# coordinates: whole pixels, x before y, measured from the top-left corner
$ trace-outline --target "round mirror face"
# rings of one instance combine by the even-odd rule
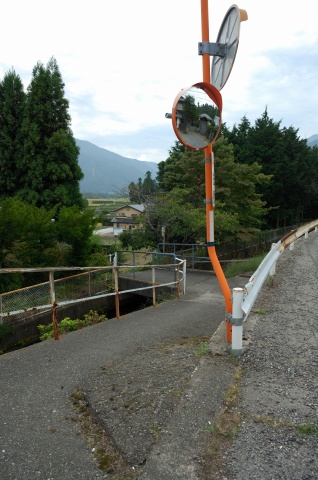
[[[202,82],[180,92],[175,101],[172,114],[172,121],[174,130],[180,142],[188,148],[195,150],[202,150],[215,141],[219,133],[221,126],[221,114],[222,102],[220,93],[212,85]]]

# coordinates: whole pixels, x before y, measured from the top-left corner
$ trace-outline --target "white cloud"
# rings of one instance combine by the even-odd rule
[[[201,40],[201,13],[199,1],[167,0],[152,2],[145,0],[106,2],[91,0],[90,4],[56,1],[30,0],[26,2],[6,3],[0,35],[1,54],[0,71],[1,76],[12,67],[19,73],[25,85],[29,83],[34,65],[39,61],[45,63],[55,55],[66,85],[66,95],[69,100],[74,135],[121,154],[141,159],[165,159],[176,138],[169,122],[164,116],[171,108],[175,97],[182,87],[188,87],[202,79],[202,60],[198,53],[198,44]],[[297,6],[291,4],[290,0],[245,0],[240,7],[246,9],[249,19],[241,25],[240,45],[231,75],[222,92],[223,102],[223,120],[229,126],[239,122],[244,115],[252,122],[262,114],[267,105],[270,117],[299,129],[302,136],[318,133],[316,114],[318,106],[316,91],[318,40],[318,3],[313,0],[304,0]],[[215,41],[223,18],[230,5],[209,0],[210,42]]]

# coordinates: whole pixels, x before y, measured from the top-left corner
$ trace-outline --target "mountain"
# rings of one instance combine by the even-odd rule
[[[315,134],[311,136],[307,139],[307,142],[308,146],[312,147],[314,146],[318,146],[318,134]]]
[[[80,183],[80,189],[81,193],[118,193],[123,187],[127,187],[131,181],[135,182],[140,178],[144,179],[146,172],[150,171],[154,180],[156,178],[158,165],[154,162],[147,162],[121,156],[108,150],[99,147],[87,141],[75,139],[80,151],[78,162],[84,174],[84,178]]]

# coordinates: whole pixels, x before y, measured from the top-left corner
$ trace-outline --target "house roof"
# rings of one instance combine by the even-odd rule
[[[123,209],[124,208],[129,207],[134,209],[141,213],[144,211],[144,205],[142,204],[127,204],[113,211],[116,212]]]
[[[143,212],[145,208],[143,204],[129,204],[131,205],[127,205],[131,208],[133,208],[141,212],[141,213]]]

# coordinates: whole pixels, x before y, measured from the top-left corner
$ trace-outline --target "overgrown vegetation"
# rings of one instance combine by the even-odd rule
[[[83,318],[79,319],[71,319],[68,317],[65,318],[58,323],[59,334],[64,334],[70,332],[90,326],[99,323],[109,320],[105,315],[100,315],[95,311],[91,311],[87,314],[85,314]],[[38,325],[38,329],[40,333],[40,340],[43,341],[54,337],[53,323],[46,325]]]
[[[229,278],[244,274],[251,274],[255,272],[266,255],[265,253],[249,259],[238,261],[234,261],[226,265],[224,269],[225,275]]]

